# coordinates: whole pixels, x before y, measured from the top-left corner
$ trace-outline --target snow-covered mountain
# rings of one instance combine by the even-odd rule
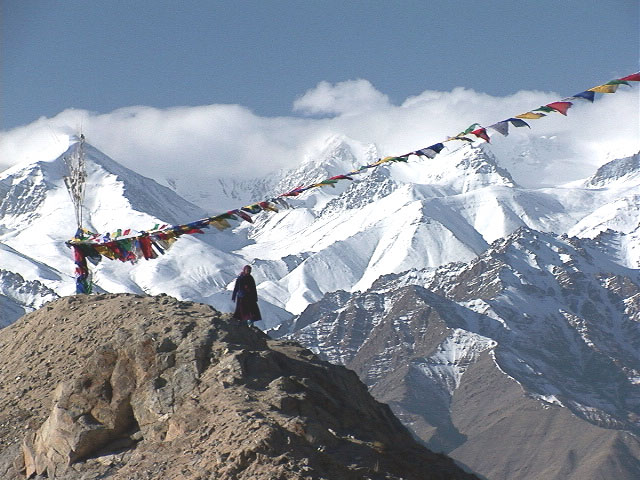
[[[343,186],[341,191],[323,190],[292,210],[265,219],[251,232],[256,244],[247,245],[242,251],[246,257],[266,261],[262,269],[261,296],[293,313],[300,313],[311,302],[319,300],[325,292],[340,290],[355,291],[367,289],[381,275],[400,272],[413,268],[435,267],[454,261],[468,261],[485,251],[490,243],[524,226],[537,230],[562,234],[598,221],[599,231],[623,223],[628,230],[634,226],[634,213],[624,202],[640,192],[640,182],[631,180],[633,168],[628,181],[611,180],[606,187],[594,188],[588,181],[551,188],[531,189],[519,187],[486,146],[464,148],[435,160],[380,168],[362,180]],[[637,256],[620,251],[626,265],[638,267]],[[598,213],[614,210],[629,213],[604,216]],[[277,260],[287,257],[287,262]]]
[[[182,237],[174,248],[158,260],[130,265],[106,260],[93,269],[96,286],[107,291],[164,292],[184,299],[207,302],[225,311],[232,308],[227,289],[243,263],[251,262],[267,314],[265,326],[270,329],[328,293],[337,290],[356,291],[368,289],[379,276],[415,268],[434,268],[453,261],[469,261],[485,251],[490,243],[522,227],[590,237],[609,229],[621,233],[619,255],[627,266],[637,266],[639,253],[630,238],[637,234],[637,222],[633,225],[639,187],[637,157],[616,160],[600,168],[591,179],[551,188],[525,188],[518,185],[503,166],[513,159],[497,159],[488,146],[466,146],[432,160],[382,166],[334,188],[314,189],[303,198],[290,201],[295,208],[275,214],[260,214],[253,225],[239,225],[232,231]],[[40,281],[60,296],[73,292],[73,266],[64,243],[75,229],[71,204],[61,178],[67,173],[62,157],[14,167],[0,174],[0,267],[23,277],[24,281]],[[123,228],[147,229],[158,223],[183,223],[221,212],[206,212],[178,196],[175,192],[125,168],[88,145],[88,179],[84,224],[92,231],[105,232]],[[375,147],[335,135],[327,140],[326,145],[293,171],[283,171],[269,178],[233,182],[221,179],[215,194],[236,207],[249,200],[240,192],[249,191],[264,198],[355,169],[380,157]],[[196,185],[192,197],[199,197]]]
[[[584,478],[606,470],[604,459],[586,473],[572,459],[552,456],[573,449],[578,459],[590,455],[598,442],[608,442],[607,459],[617,463],[624,451],[638,458],[640,360],[638,322],[640,286],[640,155],[610,160],[579,181],[550,183],[554,154],[547,138],[528,144],[527,159],[494,153],[491,145],[466,145],[429,159],[378,167],[331,187],[317,188],[289,201],[294,208],[255,215],[253,224],[239,223],[231,230],[184,236],[161,258],[132,265],[106,259],[92,268],[96,289],[111,292],[166,293],[181,299],[208,303],[222,311],[232,310],[229,290],[242,264],[251,263],[258,286],[265,329],[295,337],[325,357],[355,369],[380,400],[390,403],[404,422],[433,447],[442,449],[491,478],[556,478],[542,468],[551,457],[566,478]],[[126,168],[87,145],[88,178],[84,222],[91,231],[108,232],[119,228],[148,229],[157,224],[181,224],[267,198],[368,164],[381,156],[375,146],[336,136],[296,168],[264,178],[219,181],[207,195],[204,185],[194,183],[189,200],[217,198],[221,211],[205,211],[171,190]],[[0,174],[0,327],[51,299],[74,292],[73,263],[65,242],[76,230],[73,208],[63,182],[66,169],[62,156],[17,166]],[[522,448],[532,448],[526,432],[548,427],[538,434],[557,438],[528,466],[522,464]],[[547,157],[543,186],[528,180],[519,161],[541,162]],[[499,436],[504,462],[485,450]],[[582,439],[571,444],[567,431]],[[559,172],[558,179],[571,178],[569,173]],[[635,471],[625,463],[621,471]]]
[[[63,243],[72,236],[76,228],[72,205],[62,179],[68,172],[62,156],[52,160],[45,160],[7,170],[0,175],[0,266],[6,273],[2,283],[3,301],[7,306],[1,310],[0,319],[5,324],[16,319],[19,312],[38,306],[41,302],[9,292],[34,290],[34,282],[43,290],[42,299],[49,299],[56,295],[66,295],[74,292],[73,267],[69,250]],[[206,302],[216,302],[245,260],[233,253],[247,241],[243,236],[223,233],[215,235],[215,244],[210,236],[190,236],[156,262],[141,262],[135,265],[124,264],[116,261],[104,261],[92,268],[96,289],[114,292],[165,293]],[[88,177],[84,221],[84,227],[97,232],[110,232],[120,228],[149,229],[158,224],[175,224],[206,217],[206,212],[183,199],[169,189],[118,164],[91,146],[85,145]]]
[[[390,404],[397,416],[431,447],[445,452],[489,478],[552,478],[542,470],[545,465],[568,468],[565,444],[577,433],[604,443],[607,438],[626,448],[601,447],[600,456],[620,460],[627,454],[640,460],[640,299],[640,270],[621,266],[607,235],[590,239],[561,237],[523,227],[490,245],[484,253],[471,261],[383,276],[370,289],[359,293],[331,292],[279,329],[334,363],[343,364],[355,370],[379,400]],[[519,437],[535,430],[540,422],[548,423],[546,446],[540,447]],[[534,463],[521,453],[523,448],[545,450],[546,458]],[[571,446],[577,459],[589,456],[588,447],[577,442]],[[595,472],[571,472],[562,478],[597,478]],[[500,445],[498,455],[487,455],[487,438]],[[527,403],[544,407],[533,414],[522,411]],[[637,467],[622,472],[618,478],[635,478]],[[505,400],[512,402],[519,397],[517,411],[508,411]],[[553,423],[556,415],[565,415],[562,429]],[[609,468],[604,460],[593,463],[604,472]]]

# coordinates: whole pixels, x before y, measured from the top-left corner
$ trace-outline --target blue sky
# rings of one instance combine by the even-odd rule
[[[593,3],[572,0],[498,1],[258,1],[172,1],[3,0],[1,14],[1,131],[28,124],[42,116],[51,117],[70,107],[104,114],[122,107],[142,105],[160,108],[217,104],[240,104],[260,116],[303,116],[305,111],[292,112],[293,102],[322,81],[333,83],[365,78],[395,105],[426,90],[449,91],[459,86],[502,97],[523,90],[553,91],[567,95],[639,70],[640,45],[639,0],[603,0]]]

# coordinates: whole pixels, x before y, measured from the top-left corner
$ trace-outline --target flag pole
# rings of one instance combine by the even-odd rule
[[[81,133],[78,142],[69,154],[63,157],[65,163],[70,174],[64,177],[64,181],[74,207],[77,228],[75,238],[82,238],[84,233],[83,222],[83,208],[86,184],[86,168],[84,151],[85,135]],[[76,293],[81,294],[90,294],[92,289],[91,274],[88,267],[85,253],[81,245],[71,245],[74,255],[76,286]]]

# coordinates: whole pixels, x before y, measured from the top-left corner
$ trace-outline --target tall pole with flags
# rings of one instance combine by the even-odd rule
[[[82,238],[84,233],[83,224],[83,208],[86,184],[86,168],[84,150],[85,136],[81,134],[78,142],[68,152],[63,158],[69,172],[68,176],[64,176],[64,181],[74,207],[77,228],[75,238]],[[88,267],[85,253],[80,245],[71,245],[74,254],[76,285],[76,293],[91,293],[92,287],[91,276]]]

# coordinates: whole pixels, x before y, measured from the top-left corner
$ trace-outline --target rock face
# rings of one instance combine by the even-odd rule
[[[168,296],[100,295],[67,297],[50,303],[0,331],[0,478],[38,478],[83,479],[96,478],[131,479],[179,478],[184,479],[462,479],[475,477],[462,471],[448,457],[433,453],[416,443],[386,405],[376,402],[353,372],[323,361],[293,342],[273,340],[258,330],[239,323],[205,305],[178,301]]]

